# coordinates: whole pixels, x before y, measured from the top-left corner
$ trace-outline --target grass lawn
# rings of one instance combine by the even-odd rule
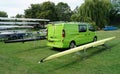
[[[109,48],[106,48],[102,46],[97,47],[88,49],[86,53],[86,57],[84,59],[83,56],[83,51],[79,52],[80,54],[81,55],[76,55],[76,53],[71,54],[60,57],[49,61],[43,62],[45,63],[38,64],[38,61],[43,58],[52,54],[60,52],[61,51],[54,50],[46,45],[47,41],[46,40],[29,42],[23,43],[11,43],[7,44],[0,42],[0,74],[120,74],[120,30],[115,30],[117,31],[99,31],[97,32],[99,41],[101,39],[102,39],[113,36],[116,36],[117,38],[113,40],[106,43]]]

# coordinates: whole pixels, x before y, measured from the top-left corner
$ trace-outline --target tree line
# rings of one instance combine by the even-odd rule
[[[8,14],[6,12],[2,11],[0,11],[0,17],[8,17]]]
[[[66,3],[61,2],[56,5],[52,2],[48,1],[49,2],[45,2],[40,4],[31,4],[31,6],[27,9],[25,11],[25,17],[28,18],[37,18],[46,19],[50,19],[52,21],[70,21],[70,18],[72,13],[70,12],[72,12],[69,5]]]
[[[56,6],[55,3],[49,1],[38,4],[31,4],[28,8],[24,10],[24,15],[18,14],[14,17],[20,18],[19,17],[31,18],[50,19],[52,21],[66,21],[83,22],[87,22],[91,23],[96,27],[102,28],[106,25],[108,25],[114,22],[116,18],[119,19],[120,19],[119,15],[118,13],[117,15],[118,11],[111,3],[110,0],[85,0],[85,1],[79,8],[78,6],[73,10],[72,11],[70,7],[67,3],[61,2],[59,2]]]

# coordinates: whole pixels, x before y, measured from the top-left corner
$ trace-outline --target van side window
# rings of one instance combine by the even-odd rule
[[[86,32],[87,30],[87,26],[85,25],[78,25],[79,31],[80,32]]]
[[[91,24],[89,27],[89,31],[95,31],[95,29]]]

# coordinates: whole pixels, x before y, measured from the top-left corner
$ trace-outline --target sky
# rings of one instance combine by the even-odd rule
[[[28,8],[29,6],[30,8],[30,4],[35,4],[42,3],[46,1],[50,1],[55,3],[56,4],[60,2],[64,2],[68,4],[71,8],[72,10],[75,9],[76,6],[80,6],[83,2],[84,4],[84,0],[0,0],[0,11],[4,11],[7,12],[9,18],[10,17],[15,16],[17,14],[24,14],[24,10]]]

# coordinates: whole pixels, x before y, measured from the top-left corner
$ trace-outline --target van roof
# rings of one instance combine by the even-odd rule
[[[86,24],[86,22],[67,22],[60,21],[56,22],[50,22],[50,24]]]

